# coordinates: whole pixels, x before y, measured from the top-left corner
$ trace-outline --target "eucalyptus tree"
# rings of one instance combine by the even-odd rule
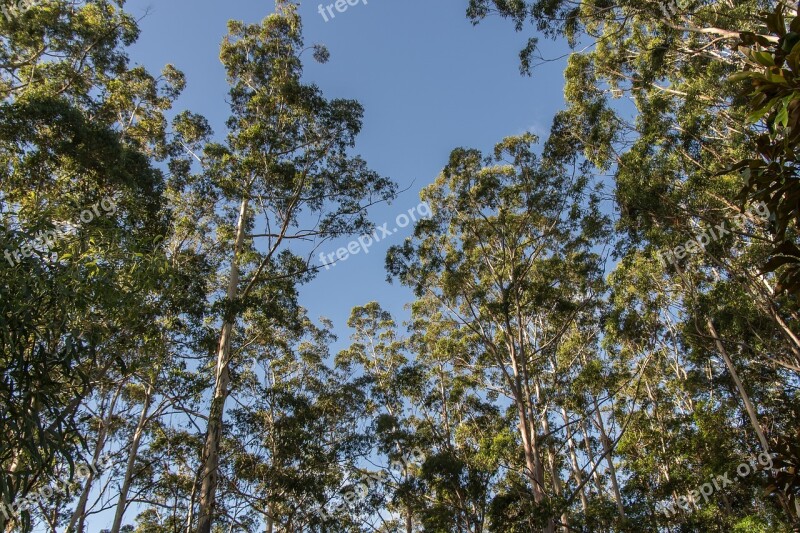
[[[140,67],[131,68],[123,49],[139,36],[135,20],[122,10],[123,1],[76,2],[59,0],[36,4],[0,21],[0,116],[0,213],[0,244],[14,259],[0,265],[2,320],[2,431],[17,438],[0,443],[0,502],[6,504],[39,486],[49,484],[59,462],[73,466],[87,448],[87,434],[83,434],[79,423],[85,407],[96,407],[94,392],[115,388],[106,377],[127,375],[124,353],[137,350],[155,314],[143,295],[154,292],[167,261],[157,236],[166,234],[169,218],[163,202],[164,175],[152,165],[174,156],[176,145],[169,140],[164,116],[183,87],[183,75],[169,65],[157,79]],[[30,512],[24,511],[19,526],[27,528]],[[6,517],[1,516],[0,527],[5,527]]]
[[[785,269],[782,280],[765,273],[792,261],[793,228],[783,235],[792,207],[783,194],[791,189],[780,175],[761,173],[761,167],[779,161],[792,135],[787,126],[792,109],[784,92],[791,84],[793,29],[775,13],[776,2],[617,2],[576,6],[568,2],[472,0],[468,14],[476,22],[493,12],[512,19],[519,31],[528,23],[551,38],[563,37],[574,49],[565,68],[567,109],[556,116],[548,148],[549,156],[567,161],[586,159],[600,172],[614,172],[620,231],[619,264],[613,279],[614,304],[606,340],[633,368],[641,365],[648,390],[648,408],[632,414],[636,434],[646,424],[661,464],[652,466],[652,456],[624,442],[633,464],[649,467],[650,480],[637,488],[642,501],[675,484],[676,476],[695,476],[712,471],[717,475],[786,434],[795,417],[798,344],[795,303],[780,291],[792,287],[791,268]],[[690,465],[680,464],[683,449],[720,447],[724,441],[725,460],[693,452]],[[746,522],[765,508],[725,506],[726,520]],[[523,70],[534,73],[539,43],[532,39],[522,55]],[[766,115],[770,128],[756,144],[747,120]],[[745,97],[728,77],[737,72],[733,80],[754,79],[756,92]],[[711,433],[706,430],[727,417],[736,421],[736,431]],[[745,211],[741,207],[752,197],[768,202]],[[757,12],[769,7],[768,34]],[[730,170],[744,159],[744,180]],[[776,231],[785,253],[774,255]],[[613,98],[627,97],[634,106],[616,105]],[[743,43],[753,48],[748,56],[737,49]],[[704,528],[719,518],[707,515]]]
[[[370,421],[369,437],[378,447],[378,451],[387,458],[384,480],[379,485],[386,508],[402,516],[402,523],[392,526],[410,533],[414,530],[414,517],[412,501],[414,477],[420,466],[420,457],[412,456],[418,448],[413,420],[416,405],[408,399],[420,385],[419,368],[409,360],[407,340],[399,335],[394,318],[375,301],[352,309],[347,325],[355,331],[352,337],[353,345],[336,355],[336,365],[343,372],[349,375],[358,368],[360,377],[355,384],[364,389],[363,415]]]
[[[475,23],[493,12],[512,19],[520,32],[528,21],[548,37],[563,37],[579,51],[572,52],[565,68],[567,109],[556,116],[550,146],[558,157],[583,156],[601,171],[614,169],[621,230],[629,237],[628,245],[674,249],[695,235],[699,226],[719,224],[740,214],[742,181],[729,171],[736,162],[754,156],[754,147],[745,120],[751,112],[737,85],[726,80],[754,62],[737,51],[742,34],[766,43],[778,41],[777,36],[763,35],[757,10],[776,3],[751,1],[637,2],[619,1],[603,6],[587,4],[577,9],[568,2],[471,0],[468,14]],[[784,351],[797,352],[799,338],[788,324],[795,315],[775,293],[774,279],[758,277],[760,262],[728,274],[739,280],[785,339]],[[535,73],[536,58],[541,55],[535,38],[522,53],[524,71]],[[614,98],[627,97],[634,106],[614,105]],[[740,225],[737,231],[752,234]],[[756,235],[762,242],[768,235]]]
[[[471,0],[468,14],[475,23],[493,12],[512,19],[520,32],[528,21],[548,37],[564,37],[571,46],[582,48],[572,53],[565,68],[567,109],[555,118],[549,145],[552,157],[574,159],[582,156],[603,172],[614,168],[616,201],[620,210],[619,228],[625,237],[621,254],[650,245],[665,254],[711,228],[712,241],[731,246],[731,236],[754,243],[747,260],[731,264],[729,251],[720,247],[706,263],[742,286],[784,341],[774,364],[796,364],[800,338],[789,324],[796,318],[793,308],[776,293],[775,279],[760,276],[759,268],[766,263],[770,227],[750,212],[741,212],[743,182],[730,169],[741,159],[752,160],[755,146],[746,126],[746,117],[759,109],[766,113],[770,106],[750,109],[737,84],[727,82],[728,76],[753,66],[754,60],[737,51],[742,36],[749,43],[777,43],[776,35],[765,35],[757,11],[775,2],[725,2],[715,1],[648,3],[618,1],[603,7],[587,4],[578,9],[567,2]],[[522,54],[524,71],[534,74],[539,42],[533,38]],[[614,105],[615,98],[626,96],[634,106]],[[767,209],[767,218],[779,216]]]
[[[409,328],[412,334],[408,342],[418,368],[417,384],[407,398],[408,402],[416,406],[419,412],[413,421],[417,436],[416,445],[423,450],[425,461],[417,477],[415,511],[425,531],[461,531],[476,533],[491,530],[495,499],[509,481],[508,474],[519,455],[514,433],[513,415],[509,415],[496,401],[497,392],[483,390],[483,384],[474,374],[465,354],[469,351],[468,337],[457,322],[443,315],[435,299],[423,297],[413,303],[413,319]]]
[[[231,410],[232,429],[226,440],[226,459],[221,466],[225,481],[224,501],[231,523],[253,523],[258,531],[282,531],[349,530],[354,521],[350,516],[342,520],[332,509],[331,501],[341,491],[347,492],[352,480],[346,475],[368,448],[367,440],[359,431],[363,418],[361,391],[342,380],[326,363],[330,356],[328,346],[335,339],[327,330],[333,326],[325,322],[325,329],[312,325],[296,302],[286,301],[286,327],[281,328],[262,320],[253,320],[246,329],[248,336],[255,337],[257,330],[264,340],[243,349],[249,358],[235,373],[238,406]]]
[[[336,355],[336,366],[363,396],[360,412],[367,424],[367,442],[374,446],[374,452],[362,459],[368,463],[378,460],[382,469],[365,500],[363,520],[367,529],[398,531],[464,531],[475,533],[487,530],[495,487],[503,475],[501,465],[504,460],[513,461],[517,451],[511,440],[502,438],[510,434],[507,418],[501,415],[501,410],[480,396],[483,391],[470,373],[452,361],[458,350],[466,346],[457,339],[463,335],[455,324],[443,318],[435,306],[418,299],[414,304],[414,322],[410,325],[411,337],[402,336],[392,315],[375,302],[353,308],[347,325],[354,330],[351,346]]]
[[[434,299],[441,313],[464,330],[472,372],[483,388],[505,396],[516,417],[523,459],[520,471],[529,493],[517,496],[517,503],[508,503],[505,527],[526,528],[543,527],[554,532],[557,517],[562,515],[562,526],[568,527],[568,496],[564,492],[562,470],[550,429],[555,398],[560,392],[551,361],[572,327],[595,316],[605,290],[602,258],[595,247],[608,235],[606,218],[599,212],[599,196],[588,187],[587,176],[541,158],[534,153],[535,136],[528,134],[501,141],[489,157],[470,149],[455,149],[441,175],[421,193],[434,212],[433,218],[416,224],[414,237],[402,246],[391,248],[387,261],[389,272],[414,289],[418,296]]]
[[[316,270],[311,264],[311,250],[302,247],[306,243],[369,230],[366,209],[372,203],[389,199],[394,193],[393,183],[368,169],[364,161],[350,152],[361,126],[363,109],[356,101],[324,98],[317,87],[303,83],[300,55],[304,51],[300,20],[294,3],[278,0],[275,12],[256,25],[231,20],[220,54],[230,85],[231,115],[227,123],[229,131],[226,143],[205,145],[203,162],[208,185],[217,195],[216,211],[222,214],[215,230],[221,246],[227,253],[225,286],[218,303],[220,334],[211,367],[215,379],[199,476],[197,532],[210,533],[216,514],[216,497],[219,481],[220,453],[224,436],[225,404],[231,392],[231,376],[242,364],[242,347],[261,340],[240,334],[251,319],[261,321],[258,336],[281,325],[281,299],[292,297],[295,285],[309,280]],[[327,51],[316,47],[314,57],[325,60]]]

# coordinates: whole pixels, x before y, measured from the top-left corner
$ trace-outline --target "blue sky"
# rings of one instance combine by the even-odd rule
[[[375,206],[370,213],[377,225],[389,222],[392,228],[396,216],[419,204],[418,191],[433,180],[444,165],[452,149],[461,146],[488,150],[503,137],[529,131],[545,136],[555,112],[563,106],[563,59],[539,68],[532,79],[519,75],[518,54],[530,34],[514,32],[510,22],[492,18],[475,27],[465,18],[467,0],[369,0],[366,5],[360,2],[326,22],[318,11],[319,1],[300,4],[306,44],[326,44],[332,56],[324,66],[313,62],[309,52],[305,65],[305,80],[317,84],[327,97],[353,98],[361,102],[366,110],[363,130],[356,149],[376,171],[393,179],[404,192],[392,205]],[[157,73],[165,63],[172,63],[187,75],[187,87],[176,107],[206,115],[219,139],[223,139],[228,111],[224,71],[217,57],[228,19],[258,22],[274,10],[273,0],[130,0],[125,8],[140,20],[141,37],[130,51],[131,60]],[[403,305],[412,299],[408,289],[385,282],[384,258],[386,249],[411,233],[411,226],[373,246],[368,254],[351,257],[328,271],[322,270],[316,280],[302,289],[302,301],[313,319],[323,315],[334,320],[341,348],[349,335],[345,323],[351,308],[379,298],[384,307],[403,318]],[[553,43],[542,41],[551,57],[564,54]],[[327,243],[320,249],[332,253],[343,243]]]

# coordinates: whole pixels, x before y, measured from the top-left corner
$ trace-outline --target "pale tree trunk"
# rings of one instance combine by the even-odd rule
[[[71,532],[82,533],[84,529],[86,507],[91,487],[95,479],[94,466],[98,464],[100,452],[102,449],[102,443],[105,439],[98,439],[99,442],[93,455],[92,464],[89,475],[86,479],[82,489],[80,498],[66,530],[69,533]],[[105,432],[104,427],[100,431]]]
[[[519,421],[519,429],[522,440],[524,454],[529,478],[531,482],[533,490],[535,503],[541,503],[544,499],[543,486],[543,468],[540,457],[538,452],[535,425],[531,422],[531,418],[528,413],[527,404],[523,399],[521,390],[515,389],[514,394],[517,405]]]
[[[231,342],[234,323],[234,317],[226,316],[223,323],[218,349],[216,368],[215,390],[209,415],[206,440],[202,454],[201,477],[201,486],[199,500],[198,533],[211,533],[218,479],[219,454],[225,402],[229,394]],[[241,203],[227,292],[227,302],[233,302],[237,297],[238,293],[239,275],[238,260],[245,236],[248,200],[244,199]]]
[[[449,449],[452,448],[451,442],[452,436],[452,432],[447,405],[447,397],[445,392],[444,377],[443,375],[444,371],[441,364],[438,366],[439,374],[439,390],[442,403],[441,415],[447,437],[446,445]]]
[[[12,528],[14,521],[11,515],[7,515],[10,506],[13,502],[9,501],[7,504],[1,501],[0,500],[0,505],[2,505],[0,512],[0,531],[12,531]],[[20,465],[20,453],[18,448],[14,452],[14,457],[7,473],[12,474],[16,473]]]
[[[73,532],[82,533],[84,528],[86,507],[91,488],[95,480],[95,466],[99,463],[100,455],[105,446],[111,419],[114,415],[114,410],[123,386],[124,382],[119,384],[110,403],[107,415],[101,426],[98,430],[98,436],[89,474],[86,479],[77,505],[73,513],[67,529],[67,533]]]
[[[532,482],[534,493],[534,502],[541,503],[545,500],[544,485],[544,468],[538,448],[536,426],[533,420],[532,411],[530,411],[524,406],[519,406],[519,410],[522,421],[520,427],[523,443],[527,467],[530,472],[529,477]],[[554,533],[554,523],[552,519],[549,519],[544,533]],[[527,415],[531,412],[531,416]]]
[[[547,446],[547,456],[553,490],[556,495],[562,495],[562,485],[559,471],[557,467],[555,454],[551,446]],[[542,419],[542,430],[545,435],[550,435],[550,430],[547,409]],[[565,511],[561,516],[561,527],[563,531],[569,531],[569,519],[568,515]],[[535,389],[537,400],[541,402],[540,386],[538,380],[535,383]]]
[[[716,346],[721,355],[728,370],[741,397],[753,428],[756,434],[764,452],[769,454],[769,445],[759,421],[756,410],[749,397],[727,351],[719,338],[717,331],[710,319],[707,319],[707,324],[708,330],[715,343]]]
[[[410,505],[406,505],[405,511],[405,525],[406,533],[413,533],[413,519],[412,510]],[[409,467],[406,461],[404,461],[403,474],[406,482],[408,482],[410,475]]]
[[[129,490],[132,483],[133,473],[140,443],[147,420],[149,408],[152,400],[153,388],[151,383],[147,389],[141,413],[128,450],[129,455],[122,484],[111,530],[111,533],[119,533],[121,527],[124,514],[128,503],[127,499]]]
[[[589,466],[592,473],[592,477],[598,492],[598,496],[602,498],[605,493],[605,489],[601,481],[597,467],[594,458],[594,453],[591,447],[591,445],[585,419],[582,419],[580,423],[581,428]]]
[[[526,463],[527,475],[532,484],[534,499],[535,503],[540,503],[544,501],[543,484],[543,468],[538,451],[536,440],[536,432],[535,425],[530,419],[527,412],[527,404],[523,400],[521,391],[517,389],[514,391],[515,401],[517,405],[519,420],[519,429],[522,440],[524,454]],[[553,523],[550,519],[545,533],[553,533]]]
[[[270,505],[267,510],[265,533],[273,533],[274,526],[274,522],[272,516],[272,510]]]
[[[524,425],[528,432],[528,444],[529,450],[526,450],[526,459],[530,453],[534,469],[531,471],[534,488],[534,499],[538,504],[545,500],[544,487],[545,480],[544,465],[538,447],[538,432],[535,417],[536,407],[533,403],[533,397],[530,388],[530,382],[525,361],[525,352],[522,348],[519,354],[512,348],[512,365],[516,382],[515,396],[519,398],[521,405],[521,413],[525,420]],[[544,533],[555,533],[555,522],[549,517]],[[524,334],[520,331],[517,341],[524,347]]]
[[[598,429],[600,433],[603,450],[609,469],[609,475],[618,511],[621,518],[625,519],[625,513],[613,459],[613,452],[610,440],[606,432],[604,424],[597,400],[593,396],[593,401]]]
[[[533,438],[532,447],[533,445],[534,460],[536,467],[536,477],[541,488],[541,501],[543,501],[545,496],[544,489],[545,476],[544,465],[538,447],[538,439],[537,432],[535,428],[535,423],[533,419],[533,414],[534,412],[532,405],[528,412],[531,414],[530,429]],[[550,516],[543,532],[548,533],[555,533],[555,522]]]
[[[582,509],[585,514],[588,509],[588,500],[586,495],[582,476],[576,452],[576,447],[574,441],[566,408],[562,405],[561,410],[567,437],[567,441],[571,464],[577,488],[578,486]]]
[[[198,483],[198,479],[196,478],[193,484],[189,504],[187,509],[187,513],[186,528],[185,533],[192,533],[192,526],[194,514],[194,504],[197,493]]]
[[[538,478],[538,474],[540,470],[539,463],[534,444],[529,429],[528,419],[523,405],[518,404],[519,430],[521,435],[528,476],[531,481],[536,503],[540,503],[543,499],[541,488],[541,483]]]
[[[503,373],[510,387],[518,413],[519,422],[518,427],[521,436],[528,477],[532,485],[534,500],[537,504],[544,500],[543,487],[543,471],[536,444],[536,427],[532,420],[533,416],[529,416],[529,398],[525,398],[526,394],[522,381],[515,351],[512,347],[510,356],[513,375],[509,374],[504,368]],[[500,364],[504,365],[502,359]]]

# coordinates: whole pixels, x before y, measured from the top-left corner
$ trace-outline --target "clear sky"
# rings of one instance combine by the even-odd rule
[[[519,75],[518,54],[529,34],[514,32],[510,22],[497,19],[487,20],[474,28],[465,15],[468,0],[369,0],[355,4],[325,21],[318,11],[319,1],[301,3],[299,11],[303,20],[306,45],[325,44],[332,55],[328,63],[319,65],[308,56],[305,62],[305,80],[317,84],[327,97],[355,98],[366,108],[364,124],[356,149],[376,171],[393,179],[404,192],[392,205],[375,206],[371,211],[373,222],[393,228],[396,216],[418,205],[418,191],[434,179],[446,162],[451,149],[461,146],[488,150],[505,136],[531,131],[545,137],[555,112],[563,106],[563,59],[545,65],[530,78]],[[258,22],[274,10],[273,0],[130,0],[125,8],[138,18],[142,16],[140,41],[130,50],[131,60],[157,73],[164,64],[172,63],[187,75],[187,88],[177,105],[177,110],[188,109],[206,116],[219,139],[224,138],[228,107],[226,103],[227,85],[217,52],[229,19]],[[409,290],[385,282],[385,250],[411,233],[411,226],[372,246],[368,255],[361,253],[320,272],[316,280],[302,289],[302,302],[314,319],[323,315],[335,321],[339,349],[349,336],[345,323],[352,307],[377,299],[398,317],[404,316],[403,306],[412,299]],[[350,239],[340,243],[326,243],[320,250],[331,253]],[[547,41],[541,42],[553,57],[564,54]]]

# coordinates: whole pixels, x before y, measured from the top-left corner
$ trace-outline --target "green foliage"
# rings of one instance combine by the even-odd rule
[[[794,9],[770,2],[702,0],[665,5],[659,1],[470,0],[466,15],[475,23],[497,13],[518,30],[536,29],[519,55],[522,73],[537,74],[540,37],[563,38],[573,49],[564,66],[566,108],[557,113],[544,146],[531,134],[505,138],[490,152],[458,147],[422,195],[433,215],[416,223],[413,236],[387,253],[387,271],[414,292],[407,336],[380,300],[355,307],[347,323],[353,333],[349,347],[332,354],[332,323],[313,324],[300,304],[301,287],[317,274],[311,251],[328,239],[369,232],[368,206],[394,198],[396,187],[353,152],[365,110],[357,101],[327,98],[303,77],[303,53],[324,64],[331,57],[324,45],[305,46],[297,3],[277,0],[275,12],[256,24],[231,20],[219,53],[230,85],[228,130],[216,138],[204,117],[171,107],[186,85],[183,73],[168,64],[158,76],[128,64],[126,49],[140,33],[122,0],[50,0],[0,20],[0,252],[21,250],[19,261],[0,256],[0,429],[0,458],[0,504],[46,487],[55,478],[66,477],[75,493],[7,522],[0,513],[0,529],[85,531],[94,493],[120,510],[111,532],[240,531],[521,532],[789,531],[798,524],[798,439],[800,350],[796,296],[800,290],[799,207],[795,154],[800,133],[800,21]],[[725,474],[737,478],[690,511],[661,512],[678,498]],[[767,438],[775,468],[737,477],[736,468],[757,453]],[[111,451],[114,468],[78,483],[74,469]],[[106,198],[115,209],[81,223],[79,214]],[[38,234],[70,225],[75,229],[48,245],[34,244]],[[688,245],[720,225],[728,228],[701,245]],[[593,183],[608,174],[613,178],[612,196]],[[741,208],[763,202],[770,216]]]
[[[780,498],[794,516],[795,524],[800,524],[800,481],[800,443],[796,437],[800,437],[800,429],[796,435],[779,435],[775,446],[776,456],[773,460],[774,470],[771,481],[765,492]]]
[[[771,232],[774,236],[774,244],[770,252],[770,258],[762,268],[764,272],[779,272],[778,290],[794,294],[795,300],[800,293],[800,249],[797,245],[797,228],[800,217],[800,187],[797,174],[797,150],[800,145],[800,16],[785,21],[785,5],[780,5],[763,17],[768,34],[764,35],[751,32],[742,32],[741,37],[743,45],[740,50],[747,58],[746,69],[729,77],[733,81],[749,81],[752,90],[746,94],[748,109],[747,122],[764,124],[762,130],[755,138],[756,156],[738,162],[731,168],[740,172],[744,183],[742,194],[744,202],[764,202],[770,211]]]
[[[167,158],[170,151],[165,135],[163,115],[181,89],[181,74],[168,68],[164,81],[157,81],[140,69],[129,69],[122,46],[132,43],[138,33],[133,20],[111,3],[49,2],[34,6],[13,20],[0,19],[0,52],[0,182],[0,246],[5,250],[26,250],[40,233],[69,225],[77,228],[47,248],[33,244],[33,253],[24,253],[18,265],[4,260],[0,266],[2,288],[0,329],[2,337],[3,410],[0,431],[16,436],[0,443],[0,458],[4,473],[0,481],[0,502],[7,503],[49,482],[57,464],[74,465],[87,450],[87,434],[81,426],[90,418],[84,411],[97,383],[111,373],[126,374],[129,368],[118,350],[128,350],[145,331],[152,315],[143,294],[155,285],[164,263],[162,246],[152,237],[166,233],[167,219],[162,197],[163,177],[151,158]],[[105,198],[115,203],[114,212],[92,215],[91,223],[80,220],[80,214]],[[22,528],[27,528],[29,513],[24,511]]]

